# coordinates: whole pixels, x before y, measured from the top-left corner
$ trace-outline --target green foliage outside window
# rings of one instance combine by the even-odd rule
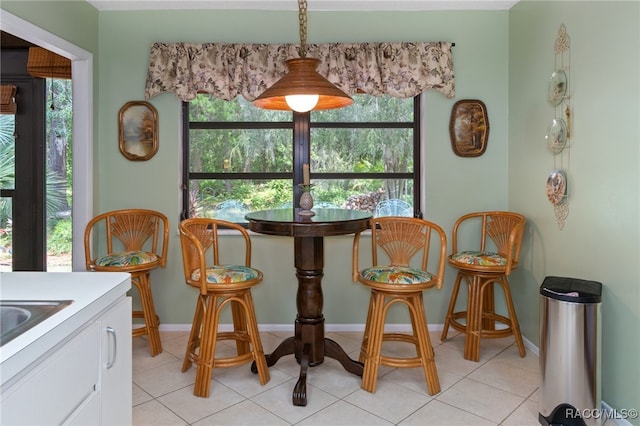
[[[294,145],[293,138],[293,114],[289,112],[261,110],[242,98],[226,101],[202,94],[189,103],[189,158],[189,216],[220,216],[221,206],[234,210],[236,221],[243,221],[244,213],[261,209],[291,207],[293,200]],[[358,95],[353,105],[342,109],[312,112],[309,120],[311,165],[314,186],[313,193],[316,206],[330,206],[362,209],[363,204],[348,205],[353,197],[374,196],[378,199],[397,198],[414,204],[414,173],[414,99],[404,99]],[[364,208],[373,211],[373,205],[367,204]]]
[[[45,196],[47,220],[47,249],[49,255],[70,254],[72,243],[70,211],[71,207],[72,169],[72,89],[71,80],[47,79],[46,137],[47,137],[46,192]],[[15,115],[0,115],[0,188],[10,190],[15,188]],[[10,258],[12,242],[12,198],[3,196],[0,200],[0,258]]]

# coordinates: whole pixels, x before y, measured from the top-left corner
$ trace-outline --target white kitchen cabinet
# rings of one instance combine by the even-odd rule
[[[91,425],[131,425],[131,298],[123,296],[99,314],[82,325],[30,366],[10,383],[2,388],[1,400],[0,425],[46,425],[50,424]]]
[[[130,425],[132,421],[132,339],[131,298],[127,297],[120,302],[105,314],[101,320],[103,340],[102,344],[101,405],[101,419],[103,425]]]

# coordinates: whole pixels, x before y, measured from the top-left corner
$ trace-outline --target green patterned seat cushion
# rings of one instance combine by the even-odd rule
[[[128,251],[126,252],[116,253],[98,258],[95,262],[95,266],[112,267],[120,267],[140,265],[154,262],[158,260],[158,256],[153,253],[141,251]]]
[[[365,269],[361,273],[362,277],[370,281],[381,283],[394,284],[402,284],[406,285],[413,284],[422,284],[431,281],[433,277],[430,273],[417,268],[394,266],[377,266]]]
[[[485,266],[505,266],[507,263],[507,259],[494,252],[472,251],[463,251],[452,255],[451,259],[456,262],[470,265]]]
[[[235,283],[253,280],[259,276],[259,272],[256,270],[250,267],[239,265],[214,265],[207,268],[206,273],[208,283],[218,283],[222,284]],[[200,269],[195,269],[191,275],[191,280],[198,281],[200,278]]]

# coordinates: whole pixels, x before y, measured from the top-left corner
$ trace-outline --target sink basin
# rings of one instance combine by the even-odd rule
[[[0,334],[3,335],[16,328],[25,322],[28,321],[31,316],[31,312],[23,308],[16,306],[0,306]]]
[[[46,301],[0,301],[0,347],[28,330],[71,304],[74,300]]]

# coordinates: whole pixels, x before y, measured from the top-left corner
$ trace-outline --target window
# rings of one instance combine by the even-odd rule
[[[293,207],[299,199],[303,165],[310,164],[315,208],[333,207],[368,210],[378,215],[402,214],[421,217],[419,201],[420,187],[419,173],[420,169],[420,96],[407,99],[354,95],[354,104],[345,108],[304,113],[261,110],[241,97],[229,102],[202,93],[191,102],[183,104],[184,152],[183,165],[183,217],[203,216],[220,218],[242,223],[246,212],[265,209]],[[401,210],[375,208],[385,199],[404,204]]]

